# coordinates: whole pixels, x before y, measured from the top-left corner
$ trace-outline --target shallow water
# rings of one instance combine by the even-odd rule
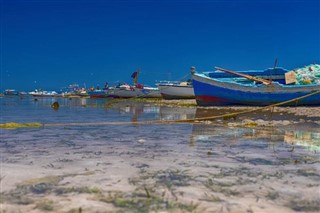
[[[1,153],[1,212],[41,212],[45,211],[64,212],[99,212],[112,211],[123,212],[320,212],[320,175],[319,171],[320,131],[318,125],[307,129],[300,125],[285,127],[263,127],[249,128],[228,126],[225,120],[199,123],[153,124],[136,124],[131,121],[187,119],[199,116],[204,109],[170,107],[129,100],[124,100],[113,104],[112,99],[48,98],[9,98],[0,98],[1,110],[1,123],[14,122],[20,123],[39,122],[45,125],[39,128],[1,129],[0,149]],[[53,110],[50,105],[57,100],[61,107],[57,110]],[[47,124],[60,124],[56,126],[45,126]],[[69,125],[75,123],[80,125]]]

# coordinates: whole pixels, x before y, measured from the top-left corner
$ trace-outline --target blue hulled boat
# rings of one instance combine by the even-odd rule
[[[281,68],[263,70],[232,72],[234,73],[227,72],[227,73],[219,71],[224,69],[219,68],[216,71],[204,73],[199,73],[193,72],[193,84],[196,101],[199,106],[235,105],[245,105],[258,106],[269,105],[291,100],[299,97],[318,92],[318,93],[309,97],[293,102],[285,104],[294,106],[303,105],[320,105],[320,84],[308,82],[307,84],[286,84],[286,73],[289,73],[288,70]]]

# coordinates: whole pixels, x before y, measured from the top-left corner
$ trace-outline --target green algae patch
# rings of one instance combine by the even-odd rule
[[[11,122],[7,123],[4,123],[0,124],[0,128],[12,129],[21,128],[37,128],[43,126],[43,124],[37,122],[29,123],[20,123]]]

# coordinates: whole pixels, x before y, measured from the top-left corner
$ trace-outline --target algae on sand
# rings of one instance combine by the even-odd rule
[[[43,126],[42,124],[37,122],[27,123],[20,123],[11,122],[7,123],[4,123],[0,124],[0,128],[13,129],[20,128],[24,128],[29,127],[34,128]]]

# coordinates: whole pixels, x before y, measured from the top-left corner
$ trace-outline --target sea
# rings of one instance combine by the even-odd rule
[[[14,128],[1,128],[0,145],[1,162],[0,175],[0,212],[320,212],[320,132],[319,123],[304,125],[298,122],[301,118],[285,115],[286,120],[296,120],[296,124],[269,126],[246,126],[240,121],[244,119],[262,119],[277,120],[278,116],[255,115],[255,118],[249,116],[227,119],[222,118],[195,122],[189,121],[204,114],[217,113],[216,108],[163,104],[157,102],[129,99],[58,98],[11,97],[0,97],[1,117],[0,124],[15,123]],[[189,122],[170,122],[187,118]],[[19,124],[31,124],[28,128]],[[51,107],[56,101],[58,108]]]

